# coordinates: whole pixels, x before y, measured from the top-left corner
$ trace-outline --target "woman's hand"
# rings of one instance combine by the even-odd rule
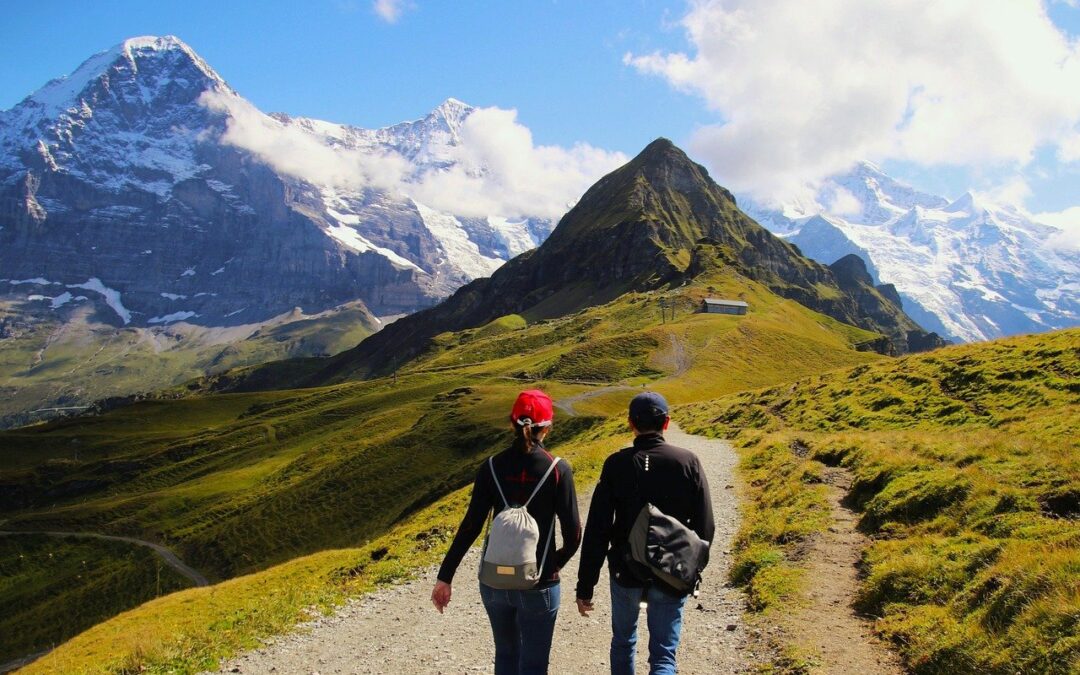
[[[451,585],[440,580],[436,582],[431,597],[431,601],[440,614],[443,613],[444,608],[448,605],[451,599],[452,592]]]

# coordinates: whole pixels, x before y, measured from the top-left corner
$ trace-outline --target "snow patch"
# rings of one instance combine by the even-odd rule
[[[131,322],[131,312],[125,308],[121,300],[121,294],[117,291],[107,287],[96,277],[92,277],[87,282],[80,284],[68,284],[67,288],[79,288],[93,291],[103,296],[108,306],[114,310],[121,319],[125,325]]]
[[[196,274],[195,269],[194,267],[189,267],[179,276],[184,277],[189,276],[193,276]]]
[[[27,284],[42,285],[60,285],[59,282],[52,282],[40,277],[22,280],[9,280],[8,284],[17,285]]]
[[[154,317],[148,320],[148,323],[153,324],[159,323],[164,324],[182,321],[199,315],[192,311],[180,311],[162,316]]]
[[[66,291],[61,294],[53,298],[50,307],[53,309],[57,309],[65,305],[73,300],[73,295],[69,292]]]
[[[504,260],[484,256],[476,245],[469,237],[461,222],[454,216],[436,211],[413,200],[425,226],[440,243],[448,260],[453,262],[470,280],[489,276],[503,264]]]
[[[490,216],[486,219],[488,223],[507,247],[510,257],[514,257],[534,248],[539,245],[528,233],[528,221],[514,221],[498,216]]]
[[[414,263],[389,249],[375,245],[361,235],[353,228],[346,225],[329,226],[327,232],[332,238],[359,252],[373,251],[400,265],[423,271]]]
[[[162,292],[160,296],[170,300],[186,299],[187,297],[186,295],[170,293]]]

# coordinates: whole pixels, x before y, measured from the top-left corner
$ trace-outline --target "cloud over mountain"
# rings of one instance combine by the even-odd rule
[[[517,111],[494,107],[477,109],[466,116],[460,126],[461,143],[449,148],[446,166],[416,175],[410,162],[395,150],[327,144],[324,138],[301,127],[286,124],[262,112],[242,98],[227,92],[207,91],[200,100],[207,108],[229,114],[224,142],[254,153],[279,171],[295,177],[344,188],[372,188],[392,191],[412,197],[435,208],[463,216],[484,216],[495,213],[508,216],[535,215],[557,219],[590,184],[627,160],[625,155],[581,143],[570,147],[535,145],[530,129],[517,120]]]
[[[1030,162],[1039,147],[1056,147],[1061,162],[1080,159],[1080,47],[1054,26],[1040,0],[971,0],[870,3],[854,0],[700,0],[681,21],[691,46],[690,51],[626,56],[625,61],[643,73],[659,75],[676,88],[702,97],[720,120],[697,130],[691,143],[697,153],[709,159],[719,179],[739,191],[751,191],[760,196],[795,194],[810,182],[847,169],[858,158],[907,160],[926,165],[950,164],[972,166]]]

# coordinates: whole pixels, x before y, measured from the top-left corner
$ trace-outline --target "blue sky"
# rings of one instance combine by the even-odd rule
[[[926,8],[908,24],[888,14],[874,15],[855,0],[819,0],[841,16],[816,23],[815,0],[729,0],[725,3],[628,0],[477,2],[382,0],[383,16],[371,0],[133,2],[113,0],[92,3],[41,0],[7,6],[0,32],[0,109],[7,109],[51,78],[71,72],[85,58],[132,36],[176,34],[202,55],[238,92],[260,108],[374,128],[421,116],[448,96],[476,105],[515,109],[537,144],[572,145],[579,142],[632,155],[658,135],[671,138],[708,166],[719,180],[738,189],[785,189],[798,181],[816,179],[860,155],[879,162],[886,170],[925,189],[955,197],[970,188],[1022,203],[1033,212],[1061,211],[1080,204],[1079,140],[1067,140],[1068,132],[1047,132],[1049,117],[1060,128],[1080,122],[1080,102],[1054,94],[1068,82],[1080,93],[1075,71],[1042,79],[1040,63],[1059,63],[1058,52],[1017,63],[1022,74],[998,86],[1002,72],[978,66],[1028,52],[1022,40],[1045,44],[1046,27],[1033,20],[1030,33],[1006,39],[954,75],[947,70],[964,58],[911,38],[912,32],[956,36],[957,49],[978,49],[1018,23],[1012,6],[1049,18],[1066,51],[1080,33],[1080,10],[1066,0],[951,0],[944,4],[961,17]],[[909,77],[909,106],[923,90],[945,106],[926,105],[927,119],[953,120],[956,130],[943,123],[940,140],[927,132],[888,133],[887,107],[843,106],[846,97],[888,98],[889,92],[842,79],[851,66],[872,63],[879,52],[893,57],[871,73],[883,82]],[[728,24],[736,9],[747,9],[753,30],[772,42],[742,42]],[[829,93],[815,102],[798,91],[802,82],[821,83],[814,91]],[[793,46],[809,42],[824,60],[814,63]],[[793,25],[775,19],[792,6],[804,12]],[[832,117],[792,115],[801,108],[825,109]],[[846,39],[854,44],[831,55],[825,46]],[[1045,115],[1027,115],[1027,108],[1044,104]],[[959,93],[949,101],[949,78],[954,77]],[[1000,112],[984,118],[972,111],[990,108]],[[866,35],[875,42],[861,49],[857,43]],[[1016,143],[998,142],[1013,133]]]

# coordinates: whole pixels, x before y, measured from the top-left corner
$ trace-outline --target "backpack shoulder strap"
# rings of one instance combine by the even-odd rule
[[[505,506],[509,506],[509,504],[502,489],[493,464],[493,457],[489,457],[488,464],[494,483]]]
[[[560,459],[559,457],[554,457],[547,470],[538,482],[532,493],[523,506],[527,507],[528,505],[539,491],[549,475],[552,473]]]

